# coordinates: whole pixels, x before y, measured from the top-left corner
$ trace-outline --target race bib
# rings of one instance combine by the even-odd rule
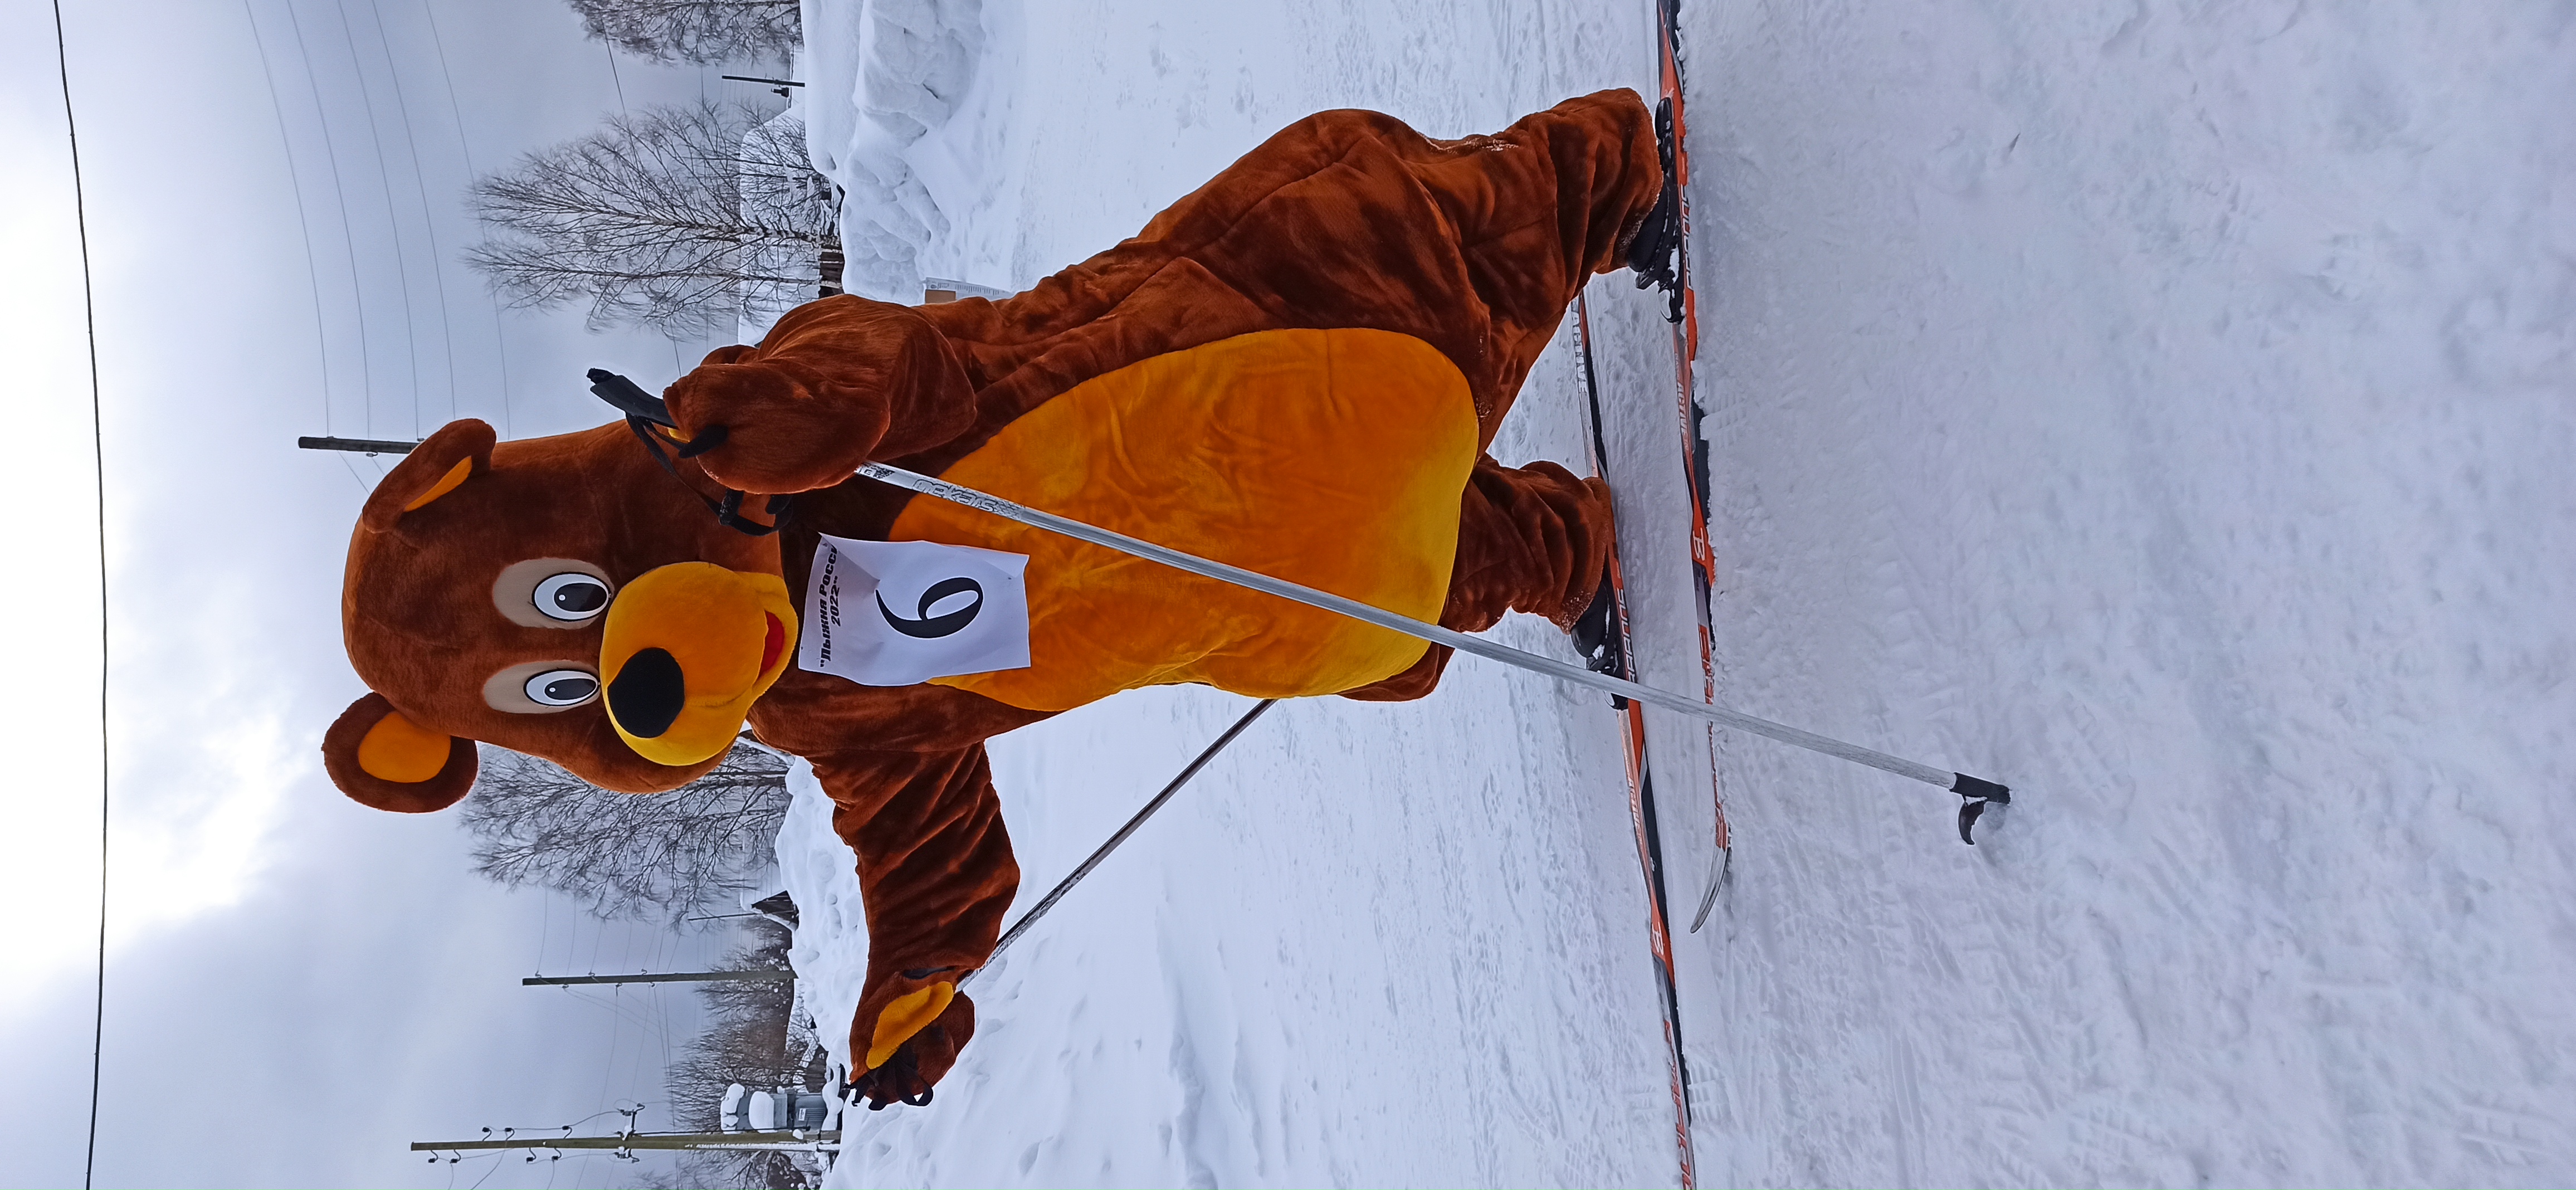
[[[810,571],[798,655],[799,668],[840,676],[866,686],[905,686],[940,677],[1026,668],[1030,663],[1030,623],[1024,576],[1028,555],[926,542],[881,542],[821,535]]]

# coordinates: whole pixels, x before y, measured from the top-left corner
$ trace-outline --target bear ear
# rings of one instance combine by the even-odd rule
[[[374,490],[361,512],[360,523],[366,529],[381,532],[391,528],[404,514],[423,507],[453,491],[475,473],[488,472],[496,435],[486,422],[469,418],[452,422],[438,430],[395,465]]]
[[[383,695],[371,692],[354,702],[327,731],[322,746],[326,770],[336,785],[351,799],[374,808],[403,813],[424,813],[443,809],[462,799],[472,787],[479,766],[473,741],[429,731],[406,719]]]

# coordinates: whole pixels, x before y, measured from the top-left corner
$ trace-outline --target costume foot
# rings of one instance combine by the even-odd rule
[[[1677,293],[1680,284],[1678,255],[1683,237],[1670,98],[1660,100],[1656,115],[1656,136],[1663,181],[1658,197],[1629,245],[1624,263],[1636,274],[1637,288],[1655,286],[1667,293]]]
[[[1577,619],[1570,630],[1573,642],[1587,669],[1623,678],[1630,677],[1616,619],[1616,595],[1609,581],[1605,578],[1593,601]]]

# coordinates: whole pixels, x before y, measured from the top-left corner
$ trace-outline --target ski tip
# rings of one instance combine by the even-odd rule
[[[1708,919],[1721,891],[1731,882],[1732,847],[1721,848],[1718,866],[1712,876],[1688,930],[1692,934],[1697,934]]]

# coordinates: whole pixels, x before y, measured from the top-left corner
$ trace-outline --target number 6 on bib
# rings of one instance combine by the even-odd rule
[[[905,686],[940,677],[1024,668],[1029,665],[1029,614],[1024,581],[1027,555],[927,542],[886,542],[820,536],[809,575],[798,656],[799,668],[837,675],[866,686]]]

